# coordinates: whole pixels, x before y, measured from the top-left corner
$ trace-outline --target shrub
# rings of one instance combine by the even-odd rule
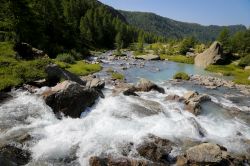
[[[240,59],[239,66],[243,67],[248,66],[250,66],[250,54],[247,55]]]
[[[173,77],[175,79],[189,80],[190,78],[188,74],[184,72],[180,72],[176,73]]]
[[[56,60],[67,63],[72,64],[76,63],[75,62],[75,59],[73,55],[69,53],[61,53],[63,54],[58,54]]]
[[[114,79],[123,80],[124,79],[124,75],[120,73],[114,72],[112,74],[112,78]]]
[[[88,64],[83,61],[78,61],[74,64],[72,64],[67,68],[66,69],[71,72],[78,75],[82,76],[94,73],[100,71],[102,68],[100,64]]]

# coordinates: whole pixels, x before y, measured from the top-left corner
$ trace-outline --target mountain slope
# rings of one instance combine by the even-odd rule
[[[144,30],[150,32],[152,32],[165,37],[175,38],[179,38],[187,36],[194,36],[198,39],[202,41],[210,41],[215,40],[220,32],[225,26],[217,26],[213,25],[208,26],[204,26],[197,24],[193,23],[189,23],[177,21],[157,15],[153,13],[141,12],[136,12],[120,11],[120,12],[126,19],[128,23]],[[246,30],[246,27],[242,25],[233,25],[231,26],[226,26],[231,33],[235,33],[237,31],[242,30]]]

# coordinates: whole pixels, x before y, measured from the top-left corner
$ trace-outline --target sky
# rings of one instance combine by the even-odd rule
[[[176,20],[186,22],[198,23],[204,25],[229,25],[242,24],[248,27],[250,26],[250,0],[99,0],[103,3],[118,9],[130,11],[135,11],[152,12],[162,16],[170,18]]]

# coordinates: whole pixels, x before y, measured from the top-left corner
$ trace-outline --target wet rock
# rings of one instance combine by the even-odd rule
[[[57,85],[51,92],[44,95],[44,97],[46,104],[52,108],[55,114],[62,113],[64,113],[65,116],[69,116],[73,118],[79,118],[82,112],[84,112],[87,107],[91,107],[95,102],[95,101],[99,96],[99,92],[96,90],[92,88],[88,88],[80,85],[80,84],[70,81],[65,81]]]
[[[28,151],[24,150],[21,149],[11,145],[6,145],[2,147],[0,147],[0,165],[3,166],[11,166],[24,165],[28,163],[30,159],[31,155]]]
[[[172,150],[172,146],[175,144],[170,141],[153,135],[150,135],[148,140],[147,140],[138,146],[137,149],[136,149],[139,155],[151,161],[155,162],[166,163],[166,164],[170,163],[172,159],[171,158],[169,155],[170,154]]]
[[[81,85],[86,85],[86,82],[81,79],[76,75],[70,72],[59,67],[55,64],[50,64],[52,65],[48,65],[45,70],[47,74],[47,80],[48,84],[54,86],[52,85],[56,85],[59,81],[60,83],[60,80],[68,80],[73,81]]]
[[[205,164],[216,163],[220,163],[222,160],[222,152],[219,146],[214,144],[208,143],[205,143],[198,145],[191,148],[186,151],[186,155],[189,162],[194,163],[201,163]]]
[[[12,96],[7,93],[3,92],[0,92],[0,103],[1,103],[11,98]]]
[[[225,55],[223,54],[223,50],[221,45],[216,41],[215,41],[209,48],[202,53],[197,55],[195,58],[195,65],[200,67],[204,67],[204,68],[208,66],[208,65],[215,64],[222,64],[225,60]]]
[[[198,92],[195,92],[191,91],[184,94],[185,102],[184,109],[190,112],[195,115],[201,114],[200,113],[201,109],[201,105],[199,105],[203,102],[207,101],[211,101],[211,99],[208,95],[202,94],[198,94]]]
[[[177,95],[169,95],[167,96],[166,96],[165,100],[176,101],[176,102],[180,102],[184,101],[184,98]]]
[[[140,80],[136,87],[136,91],[139,91],[148,92],[152,90],[158,91],[159,93],[163,93],[164,95],[165,91],[164,88],[160,87],[157,85],[148,80],[144,79],[140,79]]]
[[[102,157],[94,156],[89,159],[89,165],[92,166],[164,166],[164,164],[151,162],[151,161],[136,159],[125,157],[114,158],[112,157]]]
[[[203,128],[202,127],[193,117],[189,117],[191,118],[188,118],[189,122],[194,126],[200,136],[203,137],[207,134],[206,130]]]
[[[136,90],[134,86],[130,84],[126,83],[122,83],[122,82],[118,84],[117,84],[113,90],[112,91],[112,95],[116,96],[117,95],[121,93],[122,93],[126,96],[137,96],[139,95],[135,93]]]

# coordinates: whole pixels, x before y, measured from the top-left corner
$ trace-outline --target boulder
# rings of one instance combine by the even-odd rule
[[[220,163],[222,159],[222,151],[220,147],[218,145],[210,143],[204,143],[190,148],[186,151],[186,155],[189,162],[195,163],[210,164],[216,163]]]
[[[81,79],[76,75],[70,72],[59,67],[55,64],[51,64],[47,66],[45,70],[47,74],[47,81],[49,84],[50,85],[54,85],[60,81],[61,80],[68,80],[73,81],[81,85],[86,85],[86,81],[84,81]]]
[[[21,58],[27,59],[31,59],[44,57],[48,57],[48,55],[43,51],[36,48],[33,48],[30,44],[21,42],[22,43],[17,43],[14,45],[14,49],[18,54]]]
[[[134,57],[137,59],[150,60],[160,60],[160,56],[158,55],[150,54],[146,54],[148,55],[142,55]]]
[[[208,95],[204,94],[199,94],[198,92],[190,91],[185,94],[184,95],[185,102],[184,109],[190,112],[195,115],[196,115],[200,114],[201,108],[201,103],[207,101],[211,101],[211,99]]]
[[[93,78],[93,79],[88,81],[86,85],[87,87],[91,88],[100,89],[100,90],[104,88],[105,86],[105,82],[98,78]]]
[[[176,102],[180,102],[184,101],[184,98],[174,94],[175,95],[170,95],[166,96],[165,100],[176,101]]]
[[[172,150],[172,146],[175,144],[170,141],[153,135],[149,135],[149,139],[144,141],[143,143],[138,146],[136,150],[137,150],[138,154],[146,159],[151,160],[149,161],[164,163],[170,163],[172,159],[171,158],[169,155],[170,154]]]
[[[250,66],[245,66],[244,70],[250,70]]]
[[[135,88],[137,92],[138,91],[148,92],[152,90],[158,91],[159,93],[163,93],[164,95],[165,91],[164,88],[160,87],[159,86],[155,84],[150,81],[143,78],[142,78],[136,86]]]
[[[9,166],[26,165],[28,163],[31,157],[31,155],[28,151],[24,150],[21,149],[11,145],[6,145],[1,147],[0,148],[0,165],[3,166]]]
[[[84,112],[87,107],[91,107],[95,102],[95,101],[99,96],[99,92],[93,88],[88,88],[80,85],[80,84],[70,81],[65,81],[50,89],[52,90],[51,91],[44,94],[44,97],[46,104],[52,108],[55,114],[62,113],[66,116],[69,116],[73,118],[79,118],[82,112]]]
[[[206,67],[209,65],[220,64],[222,64],[225,60],[225,56],[224,56],[222,47],[216,40],[209,48],[202,53],[197,55],[195,58],[195,65],[201,67],[205,68]]]

